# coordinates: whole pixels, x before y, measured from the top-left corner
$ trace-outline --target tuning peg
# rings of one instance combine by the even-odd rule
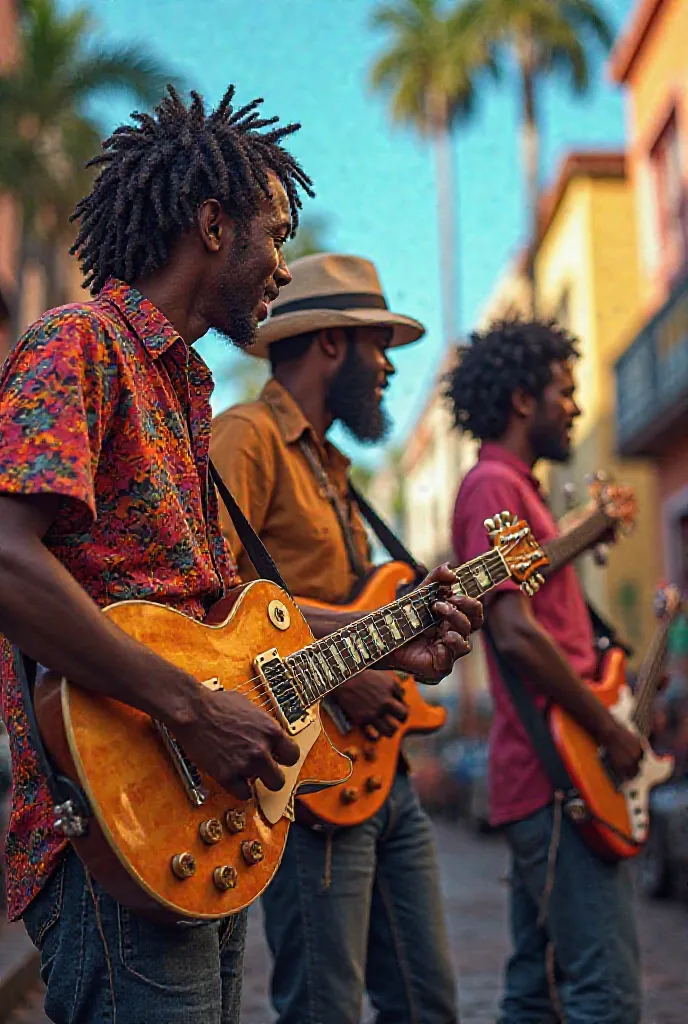
[[[500,517],[502,520],[504,526],[508,526],[511,525],[513,519],[512,515],[509,510],[505,510],[500,513]]]
[[[537,583],[541,586],[545,583],[545,579],[543,575],[541,573],[537,573],[534,578]]]
[[[487,531],[491,533],[495,531],[496,527],[495,521],[491,518],[484,519],[484,527]]]
[[[533,595],[533,590],[531,586],[530,581],[526,580],[520,585],[521,591],[525,593],[529,597]]]
[[[494,520],[496,528],[497,530],[502,529],[503,523],[502,525],[501,514],[498,514],[494,516]]]

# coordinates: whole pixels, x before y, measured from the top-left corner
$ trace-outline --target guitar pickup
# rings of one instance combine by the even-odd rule
[[[312,722],[314,715],[312,710],[304,706],[288,669],[280,657],[276,647],[257,656],[254,660],[254,665],[264,685],[273,707],[279,719],[289,734],[295,735]]]

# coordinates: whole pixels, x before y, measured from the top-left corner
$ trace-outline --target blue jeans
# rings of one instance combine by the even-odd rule
[[[71,848],[49,880],[22,916],[28,934],[41,953],[41,976],[47,987],[45,1011],[51,1021],[62,1024],[239,1024],[243,953],[246,924],[245,913],[213,923],[193,922],[167,927],[139,918],[117,903],[87,874]]]
[[[455,1024],[458,1020],[455,983],[445,929],[432,830],[406,774],[398,773],[388,800],[378,814],[361,825],[336,831],[331,838],[300,825],[292,826],[280,870],[263,897],[266,936],[273,955],[272,998],[280,1024],[359,1024],[365,988],[377,1012],[377,1024]]]
[[[556,990],[568,1024],[639,1024],[641,1017],[641,978],[632,889],[627,863],[612,864],[599,859],[584,842],[575,826],[564,815],[545,927],[538,927],[539,902],[546,884],[548,855],[553,826],[553,809],[551,805],[504,829],[512,856],[512,872],[510,910],[514,953],[507,965],[501,1024],[554,1024],[559,1020],[550,997],[546,959],[548,941],[554,946]]]

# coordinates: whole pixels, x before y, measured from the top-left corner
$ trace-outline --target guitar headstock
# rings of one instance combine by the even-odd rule
[[[634,491],[629,487],[615,484],[610,476],[603,471],[599,471],[586,479],[589,494],[591,499],[604,514],[612,527],[617,525],[625,532],[629,532],[634,526],[637,513],[637,500]]]
[[[492,544],[501,554],[511,574],[520,585],[522,591],[531,597],[545,581],[540,571],[549,564],[547,557],[534,538],[526,521],[518,518],[508,511],[504,511],[483,521]]]
[[[661,620],[665,620],[671,622],[678,616],[682,609],[683,603],[682,595],[680,589],[674,584],[669,584],[659,588],[654,598],[653,607],[656,616]]]

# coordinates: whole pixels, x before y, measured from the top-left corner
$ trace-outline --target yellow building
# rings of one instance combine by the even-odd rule
[[[574,457],[568,465],[551,469],[546,482],[555,515],[565,512],[564,484],[573,484],[580,500],[586,496],[585,476],[601,468],[636,489],[640,508],[636,530],[611,550],[608,567],[600,570],[588,555],[580,561],[580,575],[588,596],[602,613],[609,616],[641,654],[653,629],[652,597],[660,575],[660,564],[654,467],[643,461],[617,458],[615,451],[615,403],[614,366],[638,312],[641,289],[637,251],[636,208],[623,153],[578,152],[569,154],[562,162],[554,184],[543,197],[535,265],[542,314],[555,317],[579,339],[582,357],[577,368],[578,398],[583,411],[576,428]],[[525,266],[518,259],[494,292],[480,318],[483,324],[495,317],[527,309],[523,277]]]
[[[626,88],[629,166],[638,217],[641,273],[640,298],[624,336],[625,348],[617,362],[617,442],[621,453],[652,458],[657,468],[659,534],[656,542],[662,549],[665,576],[688,590],[688,0],[637,0],[611,59],[612,78]]]

